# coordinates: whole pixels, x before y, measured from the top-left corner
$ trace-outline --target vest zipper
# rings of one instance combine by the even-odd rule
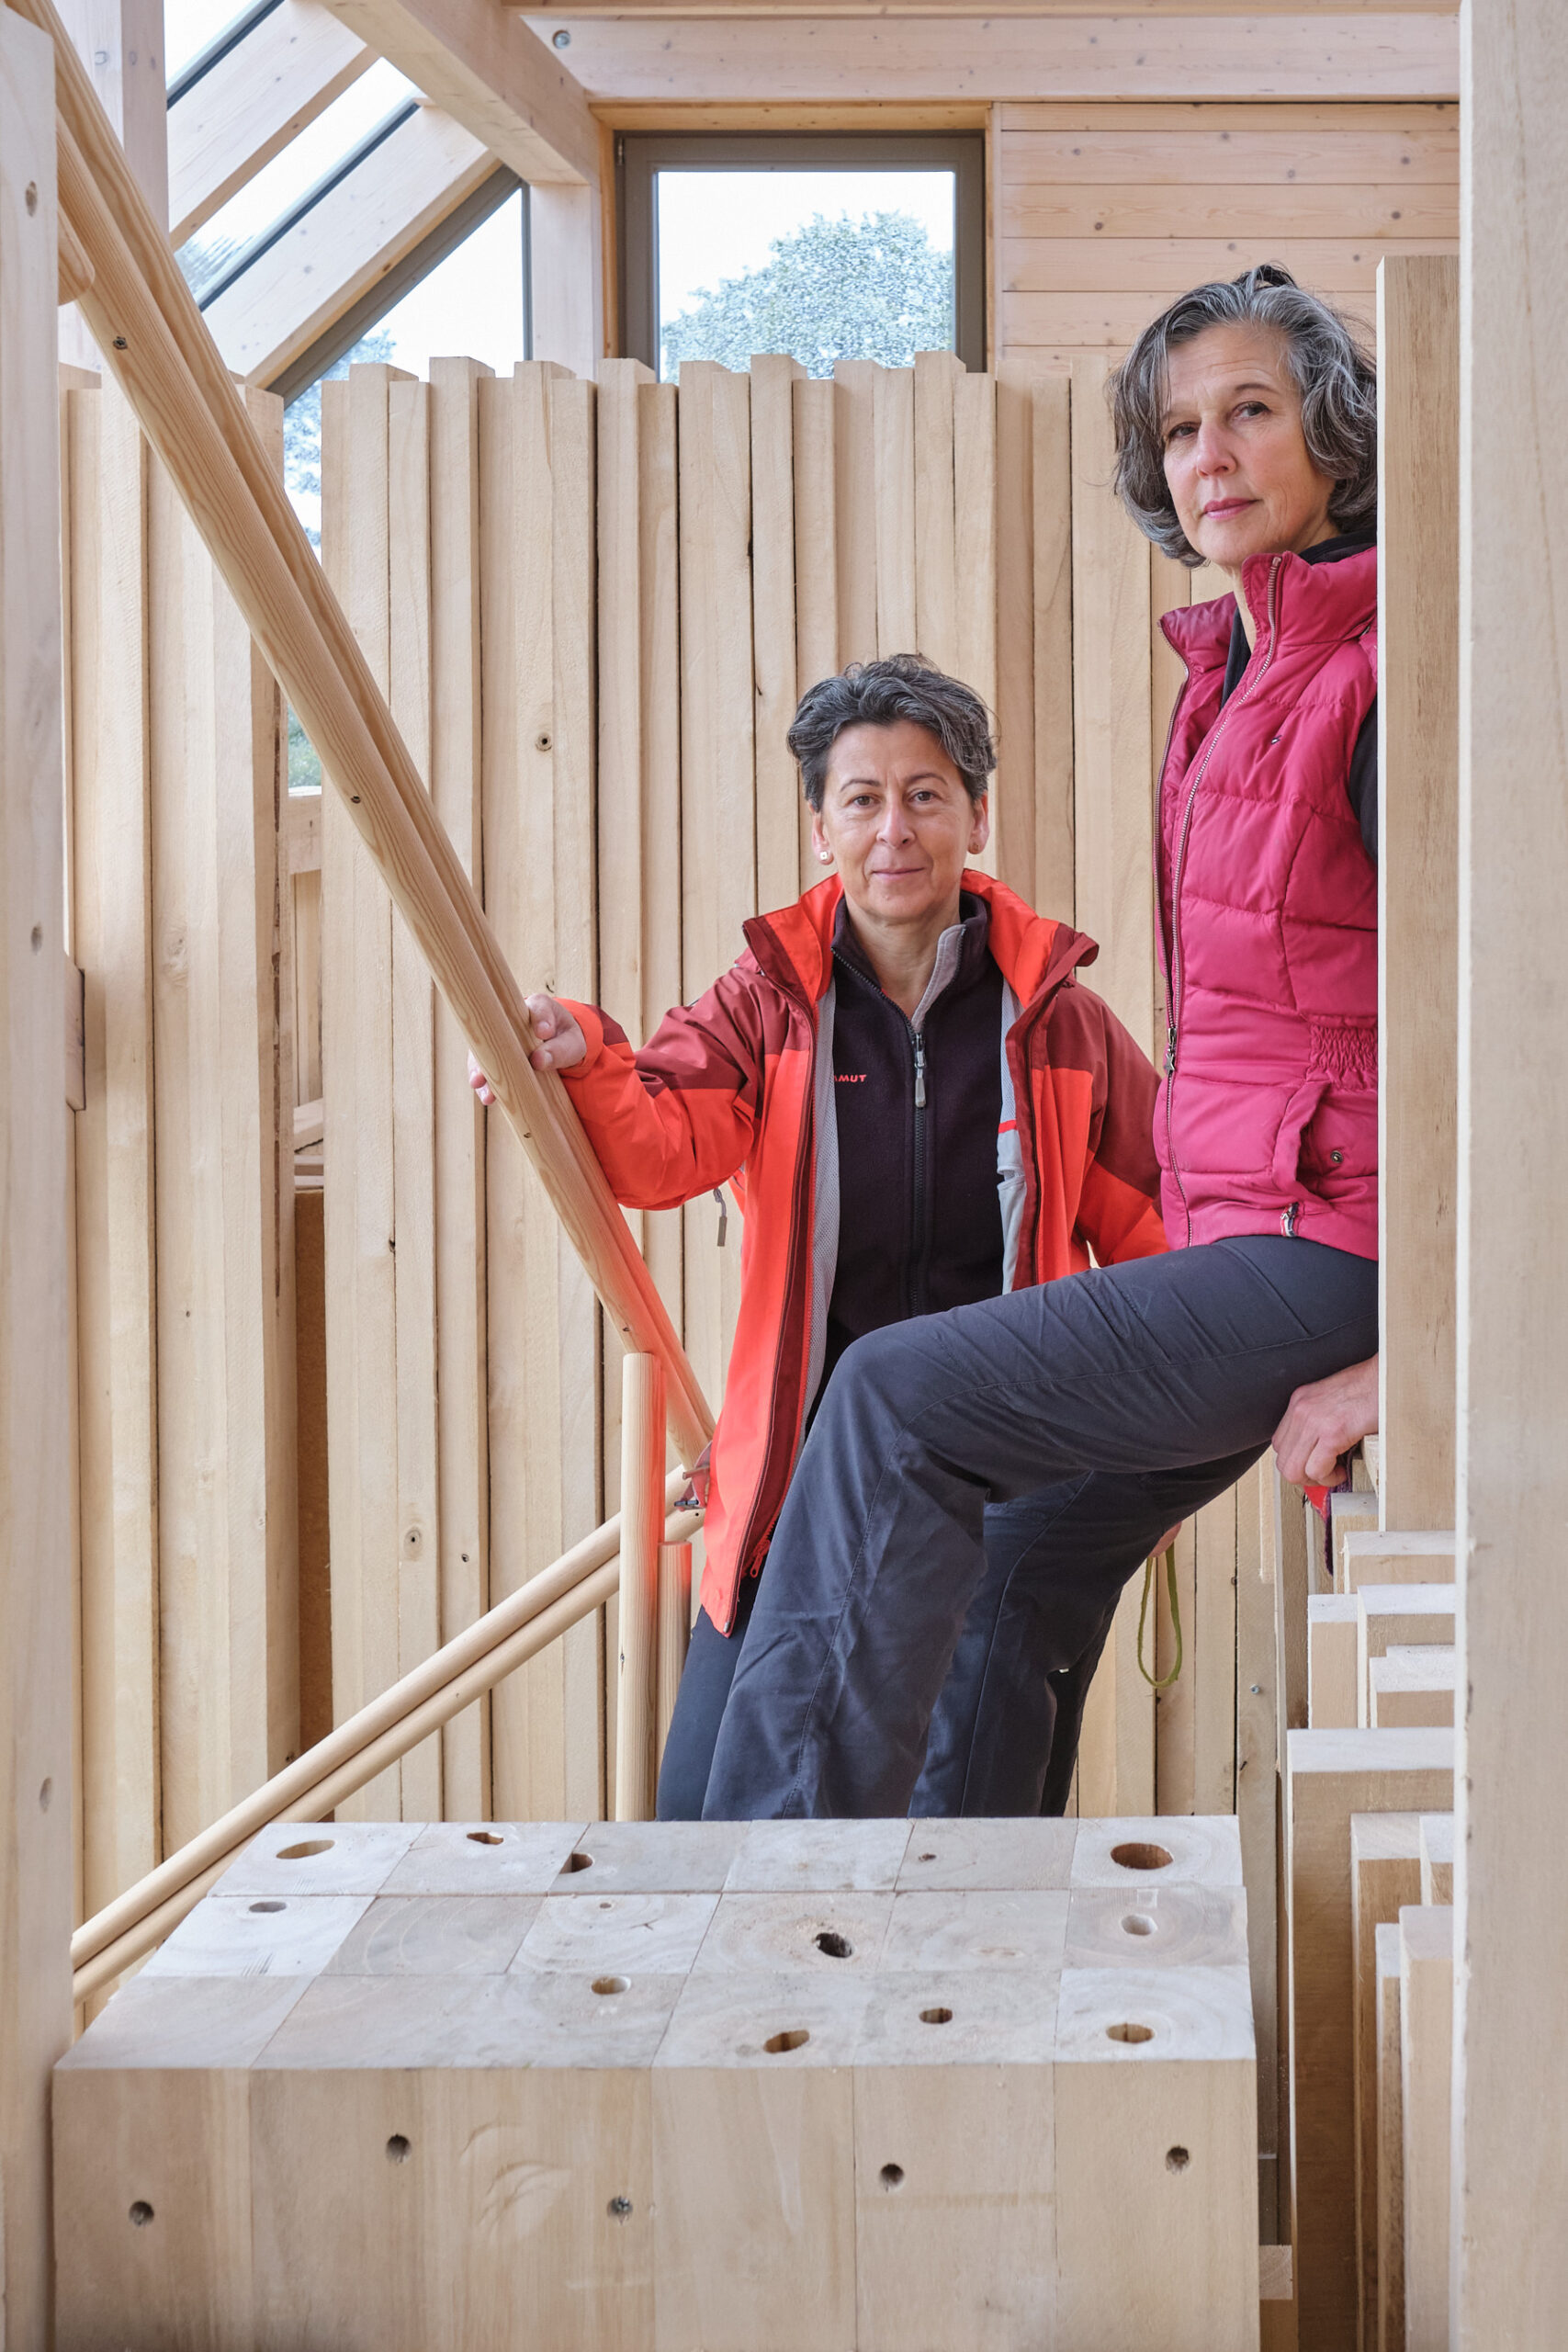
[[[926,1182],[924,1129],[927,1104],[926,1052],[923,1032],[909,1024],[914,1067],[913,1121],[913,1177],[911,1208],[911,1238],[912,1242],[910,1292],[911,1312],[921,1315],[927,1311],[927,1265],[930,1241],[925,1230],[926,1212]]]
[[[1250,695],[1271,664],[1276,643],[1276,585],[1282,557],[1276,556],[1270,563],[1266,610],[1269,644],[1256,674],[1244,683],[1221,711],[1194,767],[1184,807],[1173,871],[1171,910],[1166,1071],[1166,1124],[1168,1165],[1187,1216],[1187,1242],[1190,1242],[1190,1212],[1177,1165],[1173,1134],[1173,1110],[1180,1003],[1181,949],[1179,910],[1180,880],[1198,790],[1229,712]]]

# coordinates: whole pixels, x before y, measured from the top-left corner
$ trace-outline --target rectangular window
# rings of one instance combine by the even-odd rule
[[[672,380],[683,357],[709,357],[743,369],[753,353],[790,353],[814,376],[829,376],[838,358],[865,358],[907,367],[917,350],[953,348],[973,371],[986,367],[984,139],[980,133],[626,133],[617,137],[621,348]]]

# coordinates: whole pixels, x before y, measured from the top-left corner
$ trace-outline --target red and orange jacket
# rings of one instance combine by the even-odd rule
[[[588,1042],[585,1061],[563,1074],[614,1191],[624,1205],[673,1207],[728,1182],[744,1214],[741,1295],[724,1401],[711,1451],[702,1602],[716,1626],[729,1629],[741,1576],[759,1572],[794,1469],[826,1329],[835,1252],[816,1215],[825,1153],[837,1154],[831,1045],[832,936],[842,886],[831,876],[784,910],[746,923],[747,952],[694,1006],[672,1011],[640,1053],[597,1008],[572,1005]],[[1007,985],[1006,1069],[1010,1084],[998,1146],[1009,1288],[1026,1287],[1085,1269],[1164,1251],[1151,1120],[1157,1081],[1150,1062],[1104,1003],[1075,978],[1099,953],[1092,939],[1035,912],[992,877],[968,870],[963,886],[989,907],[988,945]]]

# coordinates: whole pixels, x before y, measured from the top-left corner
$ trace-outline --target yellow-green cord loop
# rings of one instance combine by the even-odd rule
[[[1146,1562],[1137,1634],[1137,1663],[1144,1679],[1156,1693],[1168,1689],[1179,1676],[1182,1665],[1183,1648],[1177,1579],[1175,1544],[1165,1551],[1167,1587],[1176,1645],[1175,1663],[1168,1676],[1157,1680],[1149,1671],[1144,1661],[1145,1629],[1150,1597],[1158,1555],[1151,1555]]]

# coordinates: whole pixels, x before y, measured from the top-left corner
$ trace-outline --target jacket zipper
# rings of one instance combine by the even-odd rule
[[[929,1254],[929,1236],[925,1233],[926,1198],[924,1131],[927,1102],[925,1044],[923,1033],[908,1023],[914,1062],[913,1124],[913,1180],[911,1207],[911,1238],[915,1245],[912,1256],[910,1291],[911,1311],[916,1314],[927,1313],[927,1272]]]
[[[1168,967],[1169,1000],[1167,1007],[1166,1111],[1168,1160],[1187,1216],[1187,1241],[1190,1243],[1190,1211],[1177,1164],[1173,1133],[1173,1108],[1180,1002],[1181,954],[1179,911],[1180,881],[1197,794],[1229,712],[1248,697],[1270,667],[1276,645],[1276,586],[1281,558],[1277,556],[1270,564],[1266,611],[1269,647],[1256,674],[1242,685],[1221,712],[1196,764],[1186,798],[1173,869]]]

